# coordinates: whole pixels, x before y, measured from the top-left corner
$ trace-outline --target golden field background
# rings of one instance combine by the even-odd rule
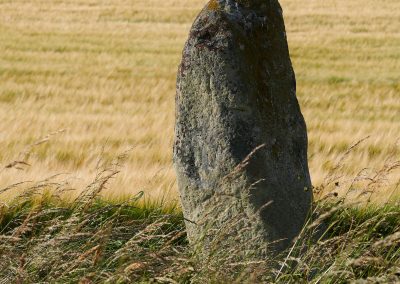
[[[69,180],[71,187],[80,187],[92,181],[100,156],[106,162],[132,146],[133,148],[121,172],[109,187],[107,193],[114,197],[143,190],[151,197],[165,195],[169,198],[177,197],[175,179],[171,160],[174,123],[174,104],[176,72],[184,42],[194,18],[206,1],[168,0],[0,0],[0,166],[0,189],[17,182],[41,180],[58,173],[66,173],[61,178]],[[373,1],[369,0],[282,0],[290,49],[298,84],[298,96],[308,127],[310,144],[309,151],[310,167],[314,185],[321,184],[340,158],[353,143],[365,137],[371,136],[347,155],[346,163],[339,169],[344,181],[352,178],[364,167],[380,169],[387,159],[400,159],[400,33],[400,2],[396,0]],[[29,164],[6,168],[12,161],[23,160]],[[47,142],[28,147],[51,134]],[[394,174],[391,178],[395,182],[399,175]],[[387,188],[394,189],[393,182]]]

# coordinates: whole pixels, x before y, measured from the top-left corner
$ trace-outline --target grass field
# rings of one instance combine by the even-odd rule
[[[128,160],[107,191],[112,197],[143,190],[154,198],[166,193],[170,199],[176,195],[176,185],[171,160],[174,113],[175,77],[183,45],[192,21],[206,1],[162,0],[68,0],[0,0],[0,166],[0,188],[22,181],[41,180],[54,174],[67,173],[60,178],[70,181],[71,187],[80,187],[92,180],[101,157],[104,162],[133,146]],[[297,75],[298,95],[308,126],[310,142],[309,159],[313,182],[317,187],[333,169],[339,173],[341,185],[364,168],[380,169],[388,158],[399,160],[400,111],[400,2],[396,0],[373,1],[369,0],[310,0],[306,1],[282,0],[285,16],[291,55]],[[351,145],[366,136],[371,137],[349,152],[345,163],[338,169],[334,165]],[[20,164],[6,168],[12,161],[23,161],[30,165]],[[399,175],[390,177],[395,182]]]
[[[78,283],[83,284],[106,283],[188,283],[280,283],[285,284],[316,283],[400,283],[400,206],[388,205],[378,208],[373,206],[356,208],[338,204],[317,202],[314,217],[309,220],[292,247],[278,255],[271,255],[268,259],[252,258],[241,258],[241,242],[236,242],[228,247],[222,243],[232,233],[223,229],[212,239],[207,257],[188,246],[184,226],[183,217],[176,208],[156,205],[148,202],[144,207],[139,196],[116,203],[99,199],[97,194],[104,177],[98,179],[99,185],[84,190],[82,195],[73,203],[60,202],[55,195],[36,196],[33,191],[6,207],[0,207],[0,283]]]

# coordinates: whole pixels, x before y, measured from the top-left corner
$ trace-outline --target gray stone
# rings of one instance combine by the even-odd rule
[[[241,251],[248,253],[265,254],[271,249],[280,250],[288,246],[302,228],[312,203],[311,184],[307,160],[307,135],[306,126],[296,96],[296,81],[289,54],[281,6],[276,0],[213,0],[208,3],[194,22],[187,42],[184,48],[182,61],[178,72],[176,104],[176,120],[174,150],[174,161],[189,240],[192,244],[201,243],[205,247],[232,245],[233,241]]]

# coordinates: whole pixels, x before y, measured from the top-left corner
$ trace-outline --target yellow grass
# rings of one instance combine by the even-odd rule
[[[167,193],[169,197],[176,197],[175,177],[171,162],[174,113],[175,77],[183,45],[193,20],[206,1],[168,0],[0,0],[0,164],[2,168],[14,160],[23,159],[25,147],[55,131],[66,129],[50,137],[50,141],[33,147],[32,152],[26,160],[31,166],[21,165],[22,169],[6,168],[0,174],[0,188],[20,181],[41,179],[57,173],[68,173],[72,186],[80,186],[92,180],[100,156],[107,160],[130,147],[134,147],[122,172],[111,185],[108,192],[115,196],[145,190],[151,197]],[[396,0],[375,1],[371,0],[282,0],[292,58],[297,75],[298,95],[308,126],[310,142],[310,166],[314,184],[319,185],[341,156],[353,142],[370,135],[369,139],[352,151],[343,170],[345,177],[352,177],[363,167],[380,168],[388,156],[400,158],[400,150],[396,142],[400,137],[400,2]]]

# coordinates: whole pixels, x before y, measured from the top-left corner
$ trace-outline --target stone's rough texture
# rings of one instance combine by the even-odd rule
[[[265,252],[268,242],[285,239],[272,247],[279,249],[285,247],[300,232],[312,202],[311,185],[307,161],[307,137],[306,126],[297,101],[295,77],[290,60],[281,7],[277,0],[211,0],[196,19],[184,48],[182,62],[178,71],[176,106],[176,122],[174,152],[174,160],[189,239],[193,244],[205,235],[209,241],[218,234],[218,228],[226,228],[226,234],[220,237],[226,240],[231,239],[241,243],[243,250]],[[237,167],[246,157],[248,161]]]

